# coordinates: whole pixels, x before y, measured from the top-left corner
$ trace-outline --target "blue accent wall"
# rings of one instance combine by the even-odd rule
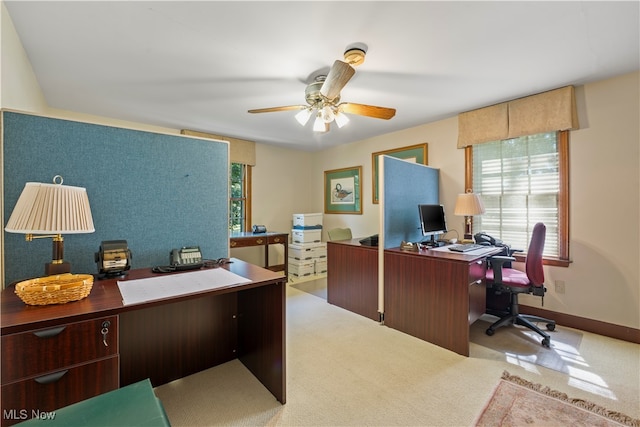
[[[398,159],[388,156],[382,156],[384,175],[383,189],[384,193],[384,244],[385,248],[399,247],[402,241],[419,242],[424,240],[421,229],[418,204],[439,204],[439,170],[431,167]]]
[[[228,257],[228,199],[229,149],[227,143],[92,124],[4,111],[3,116],[4,207],[4,228],[26,182],[51,183],[54,175],[62,175],[65,185],[86,187],[96,231],[90,234],[64,235],[65,245],[64,258],[71,263],[73,273],[92,274],[97,272],[94,256],[103,240],[126,240],[132,253],[132,268],[168,265],[170,249],[199,244],[205,258]],[[44,275],[44,263],[51,261],[52,242],[50,238],[26,242],[24,235],[4,232],[5,284]]]

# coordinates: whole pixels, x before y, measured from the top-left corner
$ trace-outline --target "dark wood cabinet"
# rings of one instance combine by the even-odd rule
[[[378,247],[362,246],[356,238],[350,241],[327,242],[327,302],[379,322],[380,316],[378,308]]]
[[[68,405],[147,378],[156,386],[237,358],[250,370],[281,403],[286,403],[285,287],[287,279],[282,275],[236,259],[222,267],[251,281],[199,292],[124,306],[117,281],[150,278],[156,275],[149,269],[130,270],[125,278],[96,280],[89,296],[79,301],[59,305],[27,306],[15,294],[12,286],[1,291],[1,380],[2,426],[10,425],[32,417],[33,411],[49,412]]]
[[[465,356],[469,356],[469,325],[479,318],[485,311],[486,298],[485,287],[486,257],[492,253],[491,249],[479,255],[461,254],[428,250],[417,252],[406,252],[396,248],[385,250],[384,287],[385,325],[448,349]]]
[[[2,425],[11,425],[22,420],[24,416],[31,417],[34,412],[47,412],[119,388],[118,316],[108,316],[80,322],[62,324],[2,336],[1,372],[2,378]]]

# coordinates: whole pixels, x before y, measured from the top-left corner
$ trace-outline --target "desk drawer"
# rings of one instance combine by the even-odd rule
[[[487,268],[485,259],[479,260],[473,262],[469,264],[469,276],[468,280],[470,284],[479,280],[484,280],[486,275]]]
[[[63,370],[51,372],[47,375],[34,376],[23,380],[2,386],[1,390],[2,398],[2,408],[5,415],[2,420],[2,426],[9,425],[32,417],[33,412],[49,412],[118,388],[119,384],[119,364],[118,355],[109,358]]]
[[[118,316],[112,316],[88,321],[66,324],[55,327],[2,336],[1,373],[2,384],[46,372],[54,371],[65,367],[118,354]],[[104,322],[108,322],[106,338],[107,346],[103,343],[102,331]]]
[[[230,248],[246,247],[264,245],[267,243],[267,236],[258,236],[254,237],[251,237],[239,239],[230,239]]]
[[[271,244],[288,244],[288,235],[284,234],[283,235],[269,236],[268,239],[268,243]]]

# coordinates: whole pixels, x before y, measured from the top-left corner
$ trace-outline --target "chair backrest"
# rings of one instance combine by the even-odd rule
[[[531,284],[535,286],[543,286],[544,282],[543,259],[543,255],[546,233],[546,226],[542,223],[537,223],[534,227],[525,262],[525,270]]]
[[[336,229],[329,230],[328,233],[329,240],[335,241],[336,240],[351,240],[352,238],[352,233],[350,228],[334,228]]]

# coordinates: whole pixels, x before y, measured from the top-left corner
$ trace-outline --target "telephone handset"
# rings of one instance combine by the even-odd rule
[[[203,267],[203,261],[201,252],[199,246],[193,246],[191,247],[184,247],[180,249],[172,249],[170,259],[170,266],[176,270],[182,270],[197,269]]]
[[[481,244],[493,246],[503,246],[503,242],[499,239],[493,237],[484,232],[480,232],[474,235],[475,243],[477,244]]]

